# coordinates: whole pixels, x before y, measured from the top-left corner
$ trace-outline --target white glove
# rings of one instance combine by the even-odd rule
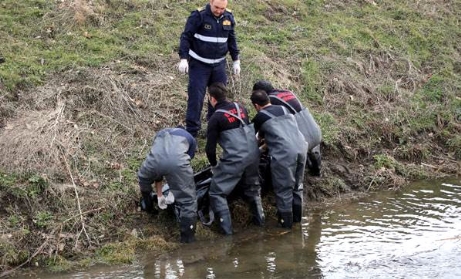
[[[167,196],[166,197],[166,204],[168,205],[173,204],[175,200],[174,196],[171,191],[169,191]]]
[[[178,68],[180,72],[180,73],[184,74],[188,73],[188,63],[187,59],[181,59],[179,64]]]
[[[233,62],[233,74],[236,75],[240,75],[241,68],[240,67],[240,60],[237,60]]]
[[[167,208],[167,204],[165,196],[162,195],[161,197],[158,197],[158,207],[163,210]]]

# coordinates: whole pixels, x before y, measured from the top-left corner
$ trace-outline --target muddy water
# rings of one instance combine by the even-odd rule
[[[415,184],[401,191],[380,192],[356,202],[340,202],[334,205],[313,211],[308,210],[302,223],[289,232],[276,228],[274,223],[269,222],[264,229],[251,228],[240,232],[231,237],[223,237],[210,242],[200,241],[183,247],[177,251],[159,257],[151,258],[147,255],[134,265],[118,267],[94,267],[88,270],[66,274],[34,274],[39,278],[235,278],[413,278],[461,278],[461,179],[454,179],[442,181],[429,181]]]

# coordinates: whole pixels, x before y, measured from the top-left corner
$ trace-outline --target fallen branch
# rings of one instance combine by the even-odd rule
[[[437,168],[439,167],[435,166],[429,164],[423,163],[420,164],[423,166],[429,167],[435,169],[439,169]]]
[[[82,227],[82,230],[85,234],[89,243],[91,243],[91,240],[87,233],[85,228],[85,224],[82,211],[81,208],[80,201],[77,189],[74,178],[70,169],[69,165],[65,156],[65,154],[63,154],[63,159],[67,170],[71,179],[74,190],[76,196],[77,204],[79,212],[80,219]],[[76,240],[76,247],[78,242],[78,241],[80,234],[81,233],[79,233]]]
[[[77,217],[80,217],[82,215],[86,215],[86,214],[101,210],[102,209],[106,208],[104,207],[99,207],[99,208],[88,210],[84,212],[82,212],[77,215],[72,216],[63,221],[61,225],[66,223],[71,220]]]
[[[440,239],[436,241],[454,240],[461,240],[461,236],[455,236],[455,237]]]

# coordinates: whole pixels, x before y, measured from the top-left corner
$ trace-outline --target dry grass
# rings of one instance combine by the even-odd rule
[[[32,170],[51,175],[65,172],[63,155],[71,162],[76,163],[81,160],[88,162],[92,152],[109,155],[108,159],[121,160],[131,148],[138,145],[137,141],[149,139],[153,136],[153,132],[163,127],[176,125],[182,122],[186,96],[182,89],[170,90],[175,78],[166,76],[138,67],[132,74],[120,73],[108,68],[77,71],[70,71],[58,79],[53,79],[46,85],[26,95],[23,104],[16,111],[16,118],[10,120],[0,135],[0,165],[2,169],[19,172]]]

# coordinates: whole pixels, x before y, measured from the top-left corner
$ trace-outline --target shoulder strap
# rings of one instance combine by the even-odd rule
[[[297,113],[295,109],[287,102],[277,96],[273,95],[269,95],[269,98],[273,98],[278,100],[285,104],[285,105],[289,107],[293,114],[296,114]]]
[[[216,110],[215,112],[220,112],[228,114],[238,119],[239,119],[242,124],[242,125],[246,125],[242,118],[238,116],[239,114],[240,116],[240,108],[238,104],[234,102],[234,104],[236,107],[237,111],[238,115],[237,115],[234,114],[228,111],[221,109]]]
[[[283,106],[282,107],[282,108],[284,112],[285,115],[289,114],[288,110]]]
[[[275,115],[265,110],[260,110],[260,112],[265,114],[272,118],[276,117]],[[279,106],[283,108],[282,109],[284,113],[284,115],[289,114],[288,109],[283,106]]]
[[[265,114],[271,118],[274,118],[276,116],[271,113],[265,110],[260,110],[261,113]]]

